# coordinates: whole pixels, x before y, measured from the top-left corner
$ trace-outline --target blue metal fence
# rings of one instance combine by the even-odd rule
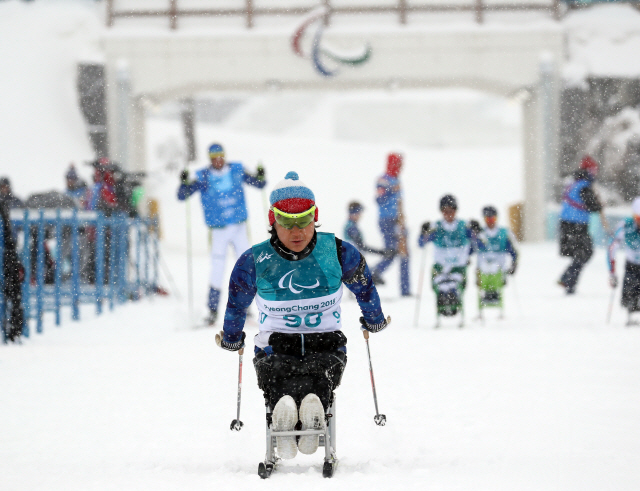
[[[138,299],[157,291],[158,278],[159,248],[156,223],[149,219],[141,218],[131,218],[124,214],[114,214],[108,217],[100,212],[89,212],[74,210],[11,210],[12,231],[16,238],[19,256],[25,270],[25,277],[22,286],[22,297],[25,319],[22,334],[27,338],[30,334],[30,319],[35,319],[35,332],[42,333],[44,312],[53,312],[56,326],[61,324],[61,310],[65,307],[70,307],[72,320],[80,320],[80,303],[95,303],[97,314],[102,314],[104,304],[112,310],[116,304]],[[4,236],[0,226],[0,318],[2,326],[2,339],[6,342],[5,321],[7,314],[4,284]]]

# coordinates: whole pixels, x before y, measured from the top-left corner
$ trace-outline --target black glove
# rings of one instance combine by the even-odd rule
[[[220,331],[220,333],[215,335],[215,340],[217,345],[222,348],[229,351],[237,351],[244,347],[244,341],[247,334],[243,332],[240,340],[234,343],[230,343],[224,340],[224,331]]]
[[[265,180],[265,170],[263,166],[262,165],[258,165],[256,174],[255,179],[261,182]]]
[[[508,269],[506,273],[509,275],[513,275],[515,272],[517,268],[517,261],[513,261],[513,262],[510,268]]]
[[[180,182],[183,184],[187,184],[188,182],[189,177],[189,173],[186,169],[182,171],[180,175]]]
[[[381,323],[375,324],[368,324],[364,318],[365,317],[360,317],[360,322],[363,328],[370,332],[375,333],[379,332],[385,328],[390,324],[391,320],[390,316],[386,317]]]
[[[398,252],[394,249],[386,249],[382,251],[382,254],[385,259],[393,259],[397,253]]]
[[[478,235],[482,230],[482,229],[478,221],[474,220],[470,220],[469,225],[469,227],[474,234]]]
[[[366,246],[364,246],[363,249],[364,252],[366,252],[374,254],[383,255],[385,254],[385,250],[383,249],[378,249]]]
[[[421,235],[428,234],[431,228],[430,224],[431,223],[427,221],[422,224],[421,233]]]

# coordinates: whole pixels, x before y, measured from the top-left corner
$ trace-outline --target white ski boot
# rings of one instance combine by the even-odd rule
[[[325,413],[322,403],[316,394],[310,393],[301,402],[299,414],[302,426],[302,430],[323,430],[326,428]],[[315,453],[319,445],[319,435],[306,435],[299,438],[298,447],[301,453],[309,455]]]
[[[271,427],[273,431],[293,431],[298,421],[298,413],[297,406],[294,400],[291,396],[287,395],[280,398],[272,412],[272,422]],[[296,436],[283,436],[281,437],[276,437],[276,444],[279,456],[283,459],[293,459],[297,453]]]

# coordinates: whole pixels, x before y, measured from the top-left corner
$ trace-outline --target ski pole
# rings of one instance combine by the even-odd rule
[[[189,323],[192,328],[194,322],[193,309],[193,282],[192,259],[192,245],[191,222],[190,199],[187,195],[186,202],[186,228],[187,250],[187,270],[188,292],[188,301]]]
[[[517,284],[514,276],[512,282],[513,288],[513,292],[516,300],[516,304],[518,308],[519,314],[520,312],[521,318],[524,314],[523,313],[522,305],[520,301],[520,297],[518,293]]]
[[[242,348],[238,351],[239,355],[239,363],[238,382],[237,405],[237,419],[235,419],[231,422],[230,429],[233,430],[239,431],[243,428],[243,423],[240,419],[241,398],[242,380],[242,372],[243,358],[244,348]]]
[[[179,290],[167,265],[163,255],[159,253],[158,255],[160,260],[161,267],[171,286],[171,288],[178,301],[182,302],[182,297]]]
[[[379,426],[384,426],[386,423],[386,417],[384,414],[380,414],[378,409],[378,405],[375,384],[373,371],[370,352],[369,343],[369,330],[363,330],[363,334],[366,344],[369,364],[370,376],[372,386],[373,396],[376,413],[374,419],[375,423]]]
[[[607,316],[607,325],[609,325],[611,318],[613,307],[615,296],[615,288],[612,288],[612,292],[610,298],[609,306]]]
[[[414,320],[414,327],[418,327],[420,307],[421,303],[421,299],[423,288],[424,278],[426,266],[426,247],[424,247],[422,254],[420,270],[418,288],[415,313]]]
[[[269,213],[269,203],[266,190],[265,188],[262,188],[261,191],[262,198],[263,208],[264,213],[263,214],[267,229],[269,228],[269,221],[268,217]]]

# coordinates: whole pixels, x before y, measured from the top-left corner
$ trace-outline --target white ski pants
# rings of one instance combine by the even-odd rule
[[[234,246],[236,260],[250,247],[246,230],[246,222],[229,225],[223,228],[216,228],[212,229],[212,239],[210,273],[210,286],[215,289],[221,290],[223,285],[224,271],[228,246],[230,244]]]

